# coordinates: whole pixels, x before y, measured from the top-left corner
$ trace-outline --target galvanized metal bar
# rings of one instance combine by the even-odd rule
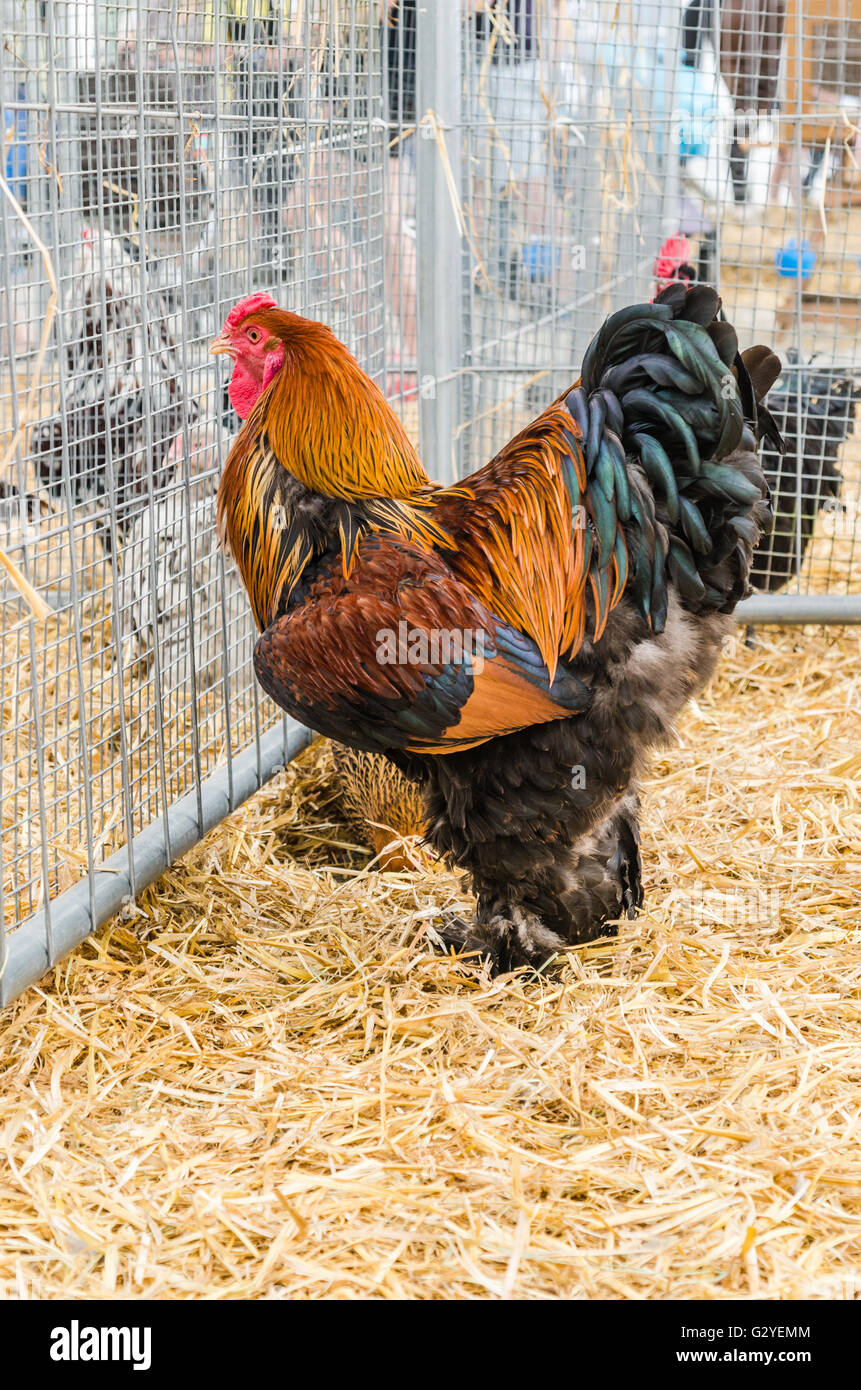
[[[150,244],[148,208],[155,189],[156,172],[147,158],[147,123],[144,117],[144,0],[135,0],[135,18],[138,40],[135,45],[135,126],[140,176],[138,191],[140,213],[139,221],[140,274],[138,282],[138,299],[144,345],[149,345],[151,332],[148,287],[148,268],[150,260]],[[146,563],[151,594],[158,594],[158,578],[156,544],[154,450],[153,424],[150,412],[146,412],[143,421],[146,446],[146,505],[149,516]],[[158,785],[163,810],[170,805],[167,771],[167,753],[163,724],[158,720],[155,725]],[[164,708],[164,688],[161,651],[157,636],[156,612],[153,605],[152,674],[156,709]],[[141,359],[141,375],[145,400],[152,401],[152,386],[149,353],[145,350]],[[168,821],[163,814],[161,821],[165,835],[169,836]],[[165,844],[165,854],[169,859],[172,852],[168,837]],[[101,82],[97,83],[97,100],[100,99]]]
[[[214,106],[213,110],[212,213],[215,231],[212,252],[212,288],[214,316],[214,326],[220,325],[219,314],[223,304],[222,245],[220,231],[222,224],[222,172],[224,164],[223,139],[223,108],[222,95],[223,83],[221,35],[224,29],[223,0],[215,0],[213,23]],[[233,798],[234,731],[231,716],[232,691],[227,659],[223,660],[220,679],[224,733],[224,752],[228,782],[228,797]],[[224,655],[230,651],[227,603],[227,562],[223,548],[219,547],[217,561],[217,578],[219,597],[219,625]],[[222,410],[218,410],[215,417],[218,456],[226,457],[227,443]],[[216,375],[215,389],[217,395],[219,379]]]
[[[735,618],[740,624],[787,625],[820,624],[843,625],[855,625],[861,623],[861,595],[811,594],[789,592],[774,594],[756,594],[741,602],[735,610]]]
[[[449,377],[462,363],[462,299],[459,282],[463,249],[453,196],[461,196],[461,83],[460,44],[461,6],[458,0],[439,0],[417,6],[417,206],[416,215],[419,414],[422,457],[429,474],[441,481],[453,481],[458,472],[453,450],[458,417],[458,384]]]
[[[169,42],[171,47],[176,85],[177,114],[179,118],[180,136],[177,148],[180,196],[178,205],[181,264],[186,272],[180,276],[180,301],[183,330],[181,346],[181,366],[184,401],[191,397],[188,363],[190,346],[189,341],[188,269],[190,264],[188,246],[185,152],[186,130],[183,90],[183,72],[181,68],[177,35],[177,0],[171,0],[169,15]],[[195,786],[198,791],[202,780],[199,703],[194,634],[196,630],[195,617],[195,591],[193,561],[194,543],[192,528],[192,514],[193,504],[190,480],[190,464],[191,454],[188,412],[184,410],[182,424],[183,451],[185,462],[182,481],[185,504],[186,555],[185,562],[188,645],[188,666],[192,711],[192,740]],[[198,813],[202,820],[202,803]]]

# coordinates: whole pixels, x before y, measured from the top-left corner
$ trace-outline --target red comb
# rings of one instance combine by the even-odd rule
[[[685,236],[679,235],[668,238],[662,246],[653,266],[653,274],[661,280],[675,275],[682,264],[692,260],[693,254],[691,244]]]
[[[225,329],[230,330],[235,328],[251,314],[261,309],[277,307],[276,301],[268,294],[264,292],[258,292],[240,301],[230,312],[225,323]]]

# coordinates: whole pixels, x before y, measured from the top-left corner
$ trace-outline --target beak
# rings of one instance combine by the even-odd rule
[[[233,346],[225,330],[222,330],[211,342],[209,346],[210,353],[214,355],[226,354],[234,357],[234,351]]]

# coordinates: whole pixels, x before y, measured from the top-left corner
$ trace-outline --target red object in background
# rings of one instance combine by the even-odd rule
[[[653,264],[653,273],[656,278],[656,294],[670,284],[679,282],[688,283],[696,280],[696,271],[693,262],[693,249],[688,239],[681,234],[667,238]]]
[[[390,401],[402,396],[406,399],[418,395],[417,378],[414,372],[407,371],[402,373],[395,372],[387,374],[386,383],[386,396]]]

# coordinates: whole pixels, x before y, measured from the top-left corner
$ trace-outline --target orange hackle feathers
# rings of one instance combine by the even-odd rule
[[[284,526],[285,509],[281,499],[288,482],[288,475],[269,447],[265,434],[259,434],[245,426],[235,444],[223,472],[218,494],[218,517],[220,538],[236,564],[245,586],[258,627],[264,628],[278,610],[282,597],[289,595],[310,557],[311,551],[298,540],[292,540]]]
[[[363,372],[355,358],[327,326],[278,309],[269,308],[254,314],[254,321],[272,333],[286,348],[284,364],[248,419],[245,428],[257,432],[264,426],[274,453],[308,489],[352,501],[370,497],[407,498],[430,483],[427,475],[401,422],[375,383]]]
[[[576,424],[562,405],[555,403],[505,447],[493,461],[462,484],[442,491],[435,497],[434,508],[456,547],[446,558],[451,568],[492,611],[535,641],[553,679],[559,658],[574,654],[583,642],[586,628],[586,582],[590,574],[591,545],[587,549],[585,516],[566,484],[563,460],[568,462],[572,486],[585,494],[586,472]],[[608,606],[596,604],[596,637],[600,635],[610,611],[619,601],[625,583],[614,558],[610,563],[614,582]]]
[[[310,490],[345,502],[365,504],[369,524],[426,545],[448,547],[451,541],[430,512],[434,489],[403,426],[380,391],[327,326],[270,306],[267,296],[259,296],[262,305],[242,317],[259,327],[284,349],[283,363],[245,421],[224,468],[218,494],[219,534],[240,570],[258,625],[264,627],[289,595],[309,560],[311,551],[285,532],[284,492],[289,475]],[[348,577],[354,556],[354,543],[340,527],[343,573]]]

